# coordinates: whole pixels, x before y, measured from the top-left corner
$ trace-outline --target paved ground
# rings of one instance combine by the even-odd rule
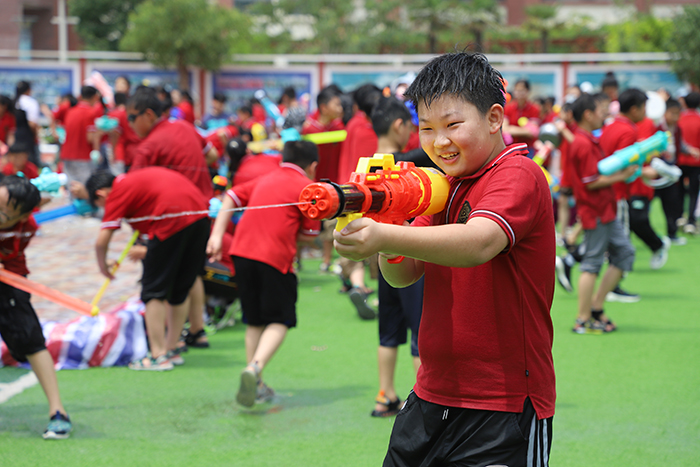
[[[99,230],[100,220],[92,218],[84,218],[73,215],[60,218],[41,225],[39,231],[26,250],[28,265],[30,272],[29,279],[90,303],[105,279],[99,272],[95,258],[94,246]],[[108,310],[130,297],[138,294],[140,290],[139,281],[141,274],[141,264],[125,260],[99,304],[101,310]],[[77,313],[36,296],[31,300],[41,320],[67,321],[80,315]],[[128,225],[124,225],[113,237],[108,258],[117,259],[130,237],[132,231]],[[49,210],[67,204],[65,199],[56,199],[43,208]]]

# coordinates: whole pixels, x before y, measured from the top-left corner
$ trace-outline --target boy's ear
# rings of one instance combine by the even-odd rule
[[[397,118],[396,120],[391,123],[390,129],[395,133],[396,133],[400,132],[400,127],[404,124],[404,120]]]
[[[487,121],[489,125],[490,134],[495,134],[499,132],[503,124],[504,118],[504,111],[503,107],[499,104],[493,104],[485,116]]]

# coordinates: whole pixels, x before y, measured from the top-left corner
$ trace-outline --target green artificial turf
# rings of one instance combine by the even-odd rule
[[[264,373],[267,381],[280,395],[278,403],[243,411],[235,402],[239,373],[244,365],[244,327],[239,324],[211,336],[212,349],[193,349],[185,355],[186,365],[165,373],[134,372],[124,368],[61,371],[58,375],[64,402],[74,422],[74,434],[66,441],[45,441],[40,438],[47,421],[47,405],[38,385],[0,405],[0,465],[17,466],[177,466],[181,465],[320,466],[381,466],[393,421],[369,417],[377,390],[376,347],[378,342],[376,322],[360,321],[346,296],[337,293],[340,283],[335,276],[317,274],[318,260],[307,260],[300,275],[299,322]],[[696,466],[700,457],[700,292],[700,238],[691,238],[686,246],[673,246],[667,266],[656,272],[648,268],[650,253],[635,239],[638,255],[634,272],[623,282],[626,289],[643,295],[638,304],[607,304],[606,311],[620,328],[615,334],[597,336],[571,333],[576,311],[576,296],[557,288],[552,313],[555,329],[554,355],[558,393],[551,466]],[[405,397],[414,379],[408,347],[400,349],[396,388]],[[22,375],[21,369],[0,369],[0,383]],[[653,225],[662,226],[656,203]]]

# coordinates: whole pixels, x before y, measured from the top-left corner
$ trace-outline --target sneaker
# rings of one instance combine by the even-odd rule
[[[687,234],[693,235],[696,234],[696,227],[695,225],[691,223],[687,223],[683,228],[683,232]]]
[[[330,269],[331,265],[328,263],[324,263],[322,262],[319,267],[319,272],[322,273],[328,273]]]
[[[366,296],[364,293],[357,288],[352,288],[349,292],[349,296],[351,301],[356,308],[359,316],[364,320],[372,320],[376,318],[376,312],[371,308],[367,305]]]
[[[573,332],[579,334],[595,334],[597,335],[605,333],[606,331],[605,325],[599,321],[591,319],[584,321],[577,319],[575,325],[572,329]]]
[[[682,246],[687,244],[687,239],[684,237],[674,237],[670,239],[672,245]]]
[[[244,407],[253,407],[257,396],[257,389],[260,382],[259,371],[257,365],[251,364],[242,371],[240,378],[240,386],[236,398],[237,402]]]
[[[568,293],[573,293],[573,287],[571,283],[571,267],[565,262],[563,258],[557,256],[555,262],[556,272],[556,276],[559,283]]]
[[[688,220],[688,219],[684,217],[681,217],[677,219],[676,222],[677,227],[681,228],[687,224]]]
[[[48,425],[42,436],[45,439],[67,439],[72,431],[72,424],[68,415],[64,415],[57,411],[51,418]]]
[[[179,349],[175,349],[177,350],[171,350],[166,353],[166,358],[175,366],[179,366],[184,365],[185,362],[184,359],[181,355],[181,350]]]
[[[262,383],[258,386],[255,401],[256,404],[260,404],[265,403],[272,402],[275,396],[275,391],[264,383]]]
[[[637,303],[640,299],[640,295],[630,293],[624,290],[617,286],[613,291],[609,292],[606,296],[606,301],[612,302],[629,303]]]
[[[650,261],[650,266],[652,270],[658,270],[666,264],[668,257],[668,252],[670,248],[671,244],[671,240],[667,237],[663,237],[662,240],[663,243],[661,248],[652,254]]]
[[[147,357],[143,359],[133,361],[129,363],[128,368],[133,370],[154,371],[168,371],[173,369],[173,363],[164,355],[155,359],[152,357]]]

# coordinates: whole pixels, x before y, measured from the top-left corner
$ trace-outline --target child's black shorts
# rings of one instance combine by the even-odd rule
[[[46,349],[42,329],[36,314],[30,302],[30,294],[0,282],[0,335],[7,346],[10,353],[14,359],[20,362],[27,362],[27,356]]]
[[[149,240],[147,254],[143,261],[143,270],[141,300],[146,303],[152,299],[165,300],[174,305],[178,305],[184,302],[197,276],[203,275],[206,258],[206,245],[209,237],[210,223],[208,217],[199,220],[163,241],[156,238]]]
[[[418,348],[418,334],[422,312],[423,298],[423,278],[408,287],[399,289],[391,287],[380,273],[378,280],[378,289],[379,305],[378,312],[380,345],[384,347],[397,347],[407,342],[407,330],[411,328],[411,356],[419,357]]]
[[[245,322],[249,325],[256,326],[264,326],[274,323],[285,324],[289,329],[296,326],[297,279],[295,274],[291,272],[284,274],[271,266],[261,262],[240,257],[232,256],[235,268],[239,294]]]
[[[493,465],[515,467],[537,466],[547,467],[552,439],[552,418],[538,420],[529,398],[525,400],[522,413],[499,412],[448,407],[430,403],[419,398],[412,391],[396,418],[383,466],[460,466],[464,465],[485,466]]]

